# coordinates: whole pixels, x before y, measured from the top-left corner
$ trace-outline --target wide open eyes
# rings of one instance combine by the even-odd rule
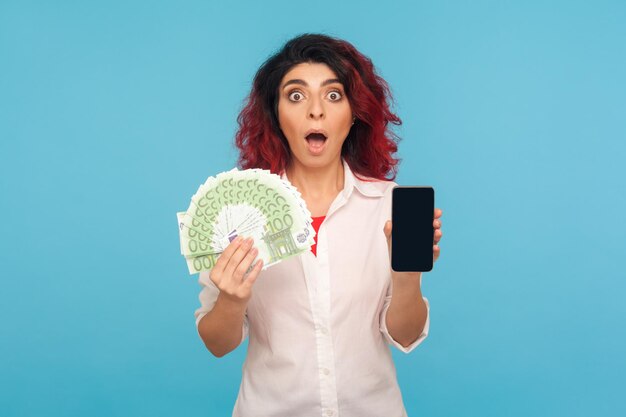
[[[303,100],[306,96],[301,91],[296,89],[291,91],[288,95],[289,100],[293,102],[298,102]],[[333,102],[340,101],[343,97],[342,93],[338,90],[331,90],[326,95],[332,103]]]
[[[288,94],[288,97],[290,101],[295,102],[301,101],[304,97],[304,96],[301,92],[297,90],[294,90]]]

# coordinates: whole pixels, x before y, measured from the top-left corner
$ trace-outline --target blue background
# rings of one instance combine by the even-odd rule
[[[346,39],[371,58],[392,89],[400,118],[400,184],[434,185],[438,207],[444,209],[442,254],[433,271],[424,275],[423,290],[432,305],[430,337],[409,356],[393,351],[409,416],[625,416],[626,357],[624,256],[626,247],[626,195],[624,191],[626,144],[626,3],[619,1],[543,1],[295,2],[1,1],[0,6],[0,309],[0,413],[4,416],[229,416],[238,391],[245,346],[219,360],[211,356],[197,335],[192,312],[199,306],[197,276],[189,276],[179,249],[175,212],[185,210],[198,185],[209,176],[234,167],[237,154],[232,144],[237,116],[258,66],[288,39],[303,32],[321,32]]]

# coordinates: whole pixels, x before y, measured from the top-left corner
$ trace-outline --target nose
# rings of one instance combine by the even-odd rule
[[[321,100],[314,98],[309,102],[311,103],[309,109],[308,108],[309,113],[308,117],[314,120],[321,119],[323,119],[325,115],[323,105]]]

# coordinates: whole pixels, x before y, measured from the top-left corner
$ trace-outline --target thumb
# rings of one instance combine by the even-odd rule
[[[387,241],[388,247],[390,250],[391,240],[392,224],[391,220],[387,220],[384,226],[383,231],[385,235]]]

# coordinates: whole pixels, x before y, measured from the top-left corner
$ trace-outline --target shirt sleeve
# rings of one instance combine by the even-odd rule
[[[427,315],[425,324],[421,335],[412,343],[408,346],[404,347],[391,336],[387,328],[386,321],[387,312],[391,302],[392,284],[390,283],[385,299],[382,311],[380,317],[380,330],[389,344],[393,345],[401,351],[408,354],[421,343],[422,343],[427,336],[429,331],[430,320],[429,303],[427,297],[422,297],[427,307]]]
[[[196,310],[194,314],[196,318],[196,327],[198,327],[200,321],[207,313],[211,311],[215,304],[220,291],[210,278],[209,271],[200,272],[198,282],[202,288],[199,294],[199,298],[201,306]],[[244,341],[248,335],[249,331],[249,323],[246,311],[242,328],[242,337],[240,343]]]

